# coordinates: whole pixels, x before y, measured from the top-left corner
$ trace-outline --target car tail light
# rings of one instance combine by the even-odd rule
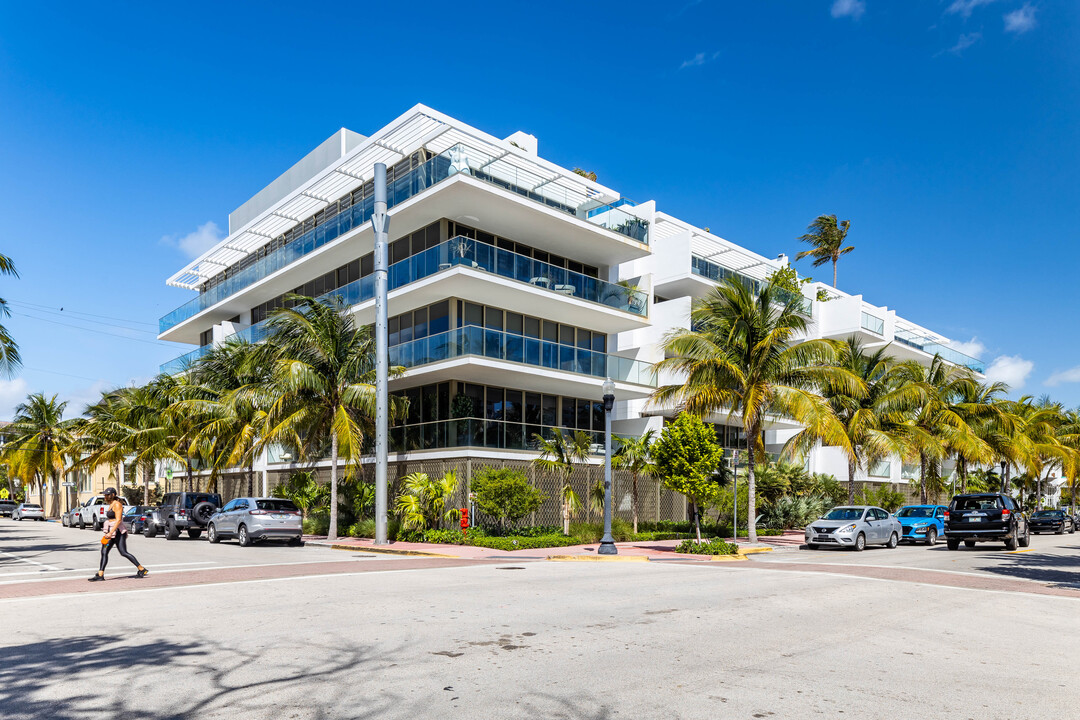
[[[1002,520],[1005,521],[1009,519],[1011,514],[1010,510],[1008,509],[1003,509],[1002,512]]]
[[[268,511],[255,509],[257,510],[253,510],[249,511],[250,516],[251,515],[266,515],[270,514]]]
[[[946,522],[949,521],[950,517],[950,512],[951,511],[947,510],[944,513],[944,519]]]
[[[181,509],[181,510],[177,511],[180,516],[186,516],[186,510]]]

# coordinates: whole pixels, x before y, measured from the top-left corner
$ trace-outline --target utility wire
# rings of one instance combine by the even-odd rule
[[[132,324],[144,325],[155,328],[159,327],[157,323],[119,318],[72,310],[66,310],[62,307],[58,308],[19,300],[8,300],[9,304],[26,306],[36,311],[44,311],[52,313],[61,313],[72,315],[82,315],[94,319],[101,319],[112,320]]]
[[[149,330],[111,323],[96,319],[87,318],[74,316],[64,312],[45,310],[16,308],[16,315],[26,315],[27,312],[33,312],[44,313],[56,317],[63,317],[74,322],[80,322],[93,323],[96,325],[118,329],[133,333],[156,336],[155,332]]]
[[[41,321],[80,330],[87,332],[101,334],[137,342],[154,345],[154,346],[175,348],[175,346],[161,341],[152,341],[126,335],[122,335],[101,330],[74,325],[32,315],[23,312],[20,316]]]

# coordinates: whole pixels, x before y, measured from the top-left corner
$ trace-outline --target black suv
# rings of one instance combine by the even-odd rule
[[[1015,550],[1017,546],[1026,547],[1030,544],[1030,529],[1027,518],[1011,496],[999,493],[962,494],[953,497],[944,518],[946,540],[949,550],[957,550],[961,541],[968,547],[973,547],[976,542],[994,541],[1003,542],[1007,550]]]
[[[181,531],[186,531],[189,537],[193,539],[199,538],[210,519],[221,505],[221,496],[216,493],[194,492],[166,493],[160,506],[146,517],[145,533],[146,537],[154,537],[158,532],[165,531],[167,539],[172,540],[179,538]]]

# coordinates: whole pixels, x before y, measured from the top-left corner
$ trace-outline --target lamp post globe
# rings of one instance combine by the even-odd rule
[[[614,406],[615,396],[615,384],[609,376],[603,384],[603,402],[605,411],[604,470],[604,534],[597,552],[601,555],[614,555],[618,554],[611,532],[612,510],[612,473],[611,462],[612,458],[611,441],[611,414]]]

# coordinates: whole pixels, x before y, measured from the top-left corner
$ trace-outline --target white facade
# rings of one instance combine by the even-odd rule
[[[407,366],[406,375],[391,382],[391,391],[406,394],[414,407],[405,427],[392,430],[393,459],[422,457],[527,458],[536,455],[530,437],[557,427],[592,431],[598,444],[602,428],[601,385],[607,375],[616,381],[615,433],[634,434],[662,426],[664,413],[645,404],[657,383],[650,365],[662,358],[661,338],[673,329],[688,326],[691,300],[709,292],[718,277],[732,273],[757,282],[787,263],[787,257],[766,258],[657,210],[655,202],[632,204],[615,191],[540,158],[536,138],[520,132],[502,140],[419,105],[368,137],[342,130],[328,141],[335,151],[314,153],[254,197],[231,217],[229,237],[170,278],[169,284],[201,291],[198,297],[161,319],[160,338],[198,347],[162,369],[170,372],[231,336],[261,340],[264,317],[290,293],[317,296],[332,292],[344,300],[360,324],[374,322],[370,185],[376,161],[389,167],[391,363]],[[951,361],[981,369],[977,361],[948,348],[948,339],[904,320],[896,312],[828,288],[829,302],[814,301],[819,284],[805,287],[813,338],[859,336],[867,347],[887,344],[895,356],[929,362],[936,351]],[[846,464],[827,448],[809,458],[810,469],[846,478]],[[798,429],[791,423],[775,422],[767,438],[774,448]],[[725,444],[739,443],[738,429],[720,429]],[[895,461],[887,478],[898,483],[905,474]],[[724,426],[730,419],[720,415],[710,420]]]

